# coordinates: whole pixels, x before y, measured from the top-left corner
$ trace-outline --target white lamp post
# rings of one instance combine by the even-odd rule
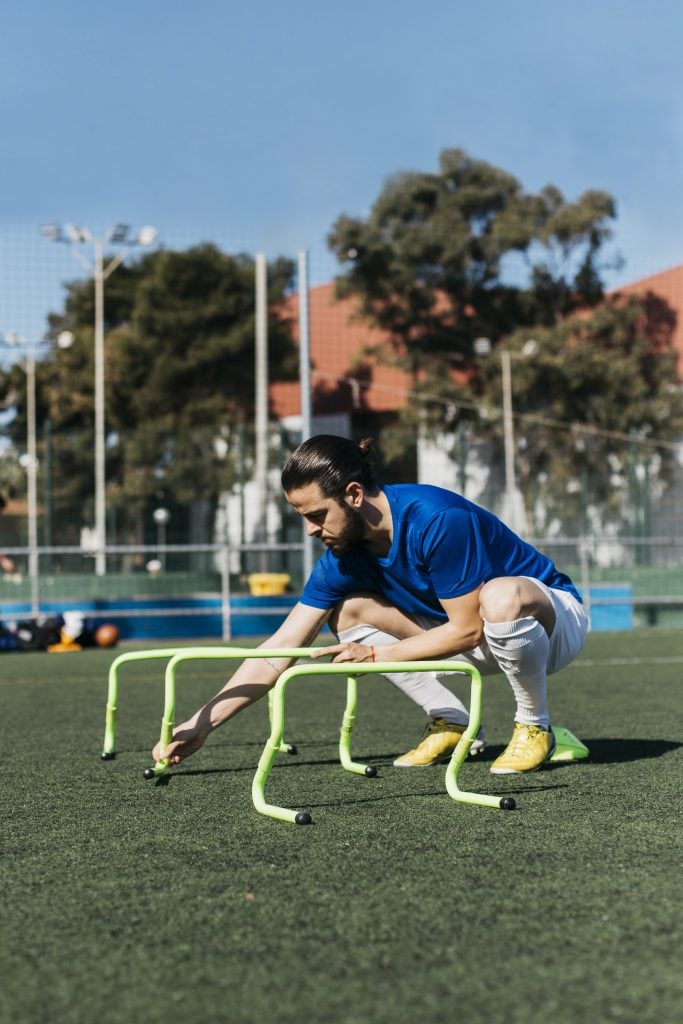
[[[257,541],[265,542],[267,538],[268,506],[268,320],[267,293],[267,259],[265,254],[258,253],[255,260],[255,471],[254,471],[258,504],[255,536]],[[262,550],[259,555],[260,571],[266,571],[268,558],[266,550]]]
[[[95,560],[95,570],[98,577],[106,573],[105,429],[104,352],[104,282],[121,264],[134,246],[148,246],[154,243],[158,235],[157,229],[146,225],[131,237],[129,225],[117,224],[110,227],[102,238],[95,237],[89,229],[70,224],[47,223],[40,226],[41,233],[46,239],[71,245],[73,254],[94,280],[95,294],[95,528],[97,546]],[[125,245],[123,249],[105,267],[104,258],[105,247],[110,244]],[[80,243],[93,245],[94,262],[90,262],[77,247]]]
[[[511,358],[532,358],[538,351],[539,346],[537,340],[529,339],[518,353],[505,349],[500,351],[502,379],[503,417],[505,468],[504,515],[510,526],[517,532],[523,532],[526,526],[523,500],[520,492],[516,485],[514,425],[513,415]],[[487,338],[476,338],[474,344],[475,354],[486,355],[491,351],[491,341]]]
[[[163,570],[165,570],[166,564],[166,553],[163,549],[166,543],[166,527],[170,519],[170,514],[169,510],[163,507],[157,507],[153,513],[153,518],[157,528],[157,543],[158,549],[157,557]]]
[[[28,342],[21,336],[13,332],[9,332],[1,338],[8,345],[22,349],[25,353],[26,360],[22,367],[26,373],[27,385],[26,411],[27,415],[27,450],[25,459],[21,460],[27,471],[27,508],[28,530],[28,568],[31,590],[31,615],[36,616],[39,610],[38,536],[37,531],[38,512],[37,505],[37,470],[38,466],[36,436],[36,390],[35,367],[36,345]],[[58,347],[69,348],[74,338],[69,332],[62,332],[58,339]]]

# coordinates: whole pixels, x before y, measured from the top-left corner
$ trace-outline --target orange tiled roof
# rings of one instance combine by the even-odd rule
[[[358,302],[354,298],[336,299],[334,282],[312,288],[309,293],[309,319],[314,413],[329,413],[356,408],[378,413],[396,411],[407,402],[412,382],[408,374],[394,367],[379,364],[363,354],[366,348],[388,342],[388,333],[370,326],[358,314]],[[683,264],[616,289],[611,294],[654,296],[664,300],[674,313],[674,318],[665,317],[654,322],[663,347],[672,344],[678,354],[679,375],[683,380]],[[271,383],[269,393],[272,413],[279,418],[300,413],[300,387],[298,381]],[[286,314],[291,318],[294,337],[298,337],[299,296],[295,294],[287,301]]]
[[[614,290],[611,294],[636,295],[645,297],[651,295],[664,300],[676,316],[673,322],[666,317],[654,325],[660,334],[663,345],[671,344],[677,353],[679,378],[683,379],[683,264],[631,283]]]
[[[405,404],[411,385],[409,375],[396,368],[382,365],[364,355],[364,348],[386,342],[388,335],[383,331],[372,327],[358,317],[358,303],[353,298],[336,300],[334,282],[312,288],[309,293],[309,322],[314,412],[320,413],[359,408],[374,412],[394,411]],[[272,413],[279,418],[300,413],[299,381],[273,383],[269,389]],[[286,313],[292,320],[293,334],[298,338],[299,295],[292,295],[287,304]]]

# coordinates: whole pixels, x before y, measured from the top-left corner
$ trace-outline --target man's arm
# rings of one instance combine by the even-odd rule
[[[479,588],[461,597],[440,600],[449,620],[445,623],[395,643],[376,649],[374,658],[371,648],[364,644],[347,643],[326,647],[314,656],[333,655],[332,662],[360,662],[376,660],[400,662],[435,659],[449,657],[476,647],[481,641],[483,633],[483,623],[479,608]]]
[[[178,764],[201,747],[210,733],[245,708],[265,695],[274,684],[281,673],[293,663],[294,659],[271,659],[265,658],[245,659],[232,677],[218,693],[189,719],[175,728],[172,741],[166,748],[157,743],[152,754],[156,762],[167,757],[172,764]],[[318,635],[330,613],[298,603],[292,610],[279,628],[259,649],[288,649],[308,646]]]

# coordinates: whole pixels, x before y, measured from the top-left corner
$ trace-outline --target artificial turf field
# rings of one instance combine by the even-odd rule
[[[161,663],[146,662],[122,668],[115,761],[101,763],[107,668],[119,650],[56,655],[17,654],[0,658],[0,1024],[164,1024],[168,1021],[301,1024],[426,1024],[440,1021],[535,1024],[606,1021],[670,1024],[683,1016],[683,974],[680,969],[683,632],[654,631],[591,635],[580,660],[550,681],[554,722],[571,729],[591,748],[590,761],[548,767],[527,778],[492,777],[487,767],[509,739],[513,701],[502,676],[485,681],[484,718],[490,744],[483,758],[465,763],[459,777],[462,788],[516,796],[516,812],[454,804],[444,791],[444,768],[394,770],[390,761],[416,741],[424,723],[420,711],[383,679],[361,678],[353,754],[380,767],[376,780],[348,774],[338,766],[337,745],[345,688],[343,679],[296,679],[287,690],[286,738],[299,745],[298,757],[279,757],[266,787],[269,801],[312,810],[315,824],[301,828],[256,814],[249,789],[268,729],[265,702],[247,710],[169,777],[150,783],[141,778],[159,729],[163,699]],[[178,721],[220,687],[226,665],[204,662],[182,666],[178,678]]]

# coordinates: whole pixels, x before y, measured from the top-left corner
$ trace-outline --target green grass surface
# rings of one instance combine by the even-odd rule
[[[155,1024],[168,1021],[304,1024],[428,1024],[444,1021],[568,1024],[575,1021],[670,1022],[680,1019],[683,991],[680,963],[681,632],[592,635],[580,661],[550,681],[554,721],[576,733],[591,749],[590,761],[548,768],[521,780],[491,776],[487,767],[510,736],[513,701],[502,676],[485,681],[484,716],[490,744],[484,760],[465,764],[459,778],[463,787],[516,796],[518,809],[511,813],[453,803],[444,790],[444,769],[392,769],[391,758],[414,744],[424,724],[420,712],[383,679],[361,679],[353,756],[379,765],[379,779],[345,774],[337,760],[338,729],[344,702],[344,680],[297,680],[288,687],[286,737],[300,746],[298,757],[280,756],[268,782],[268,800],[313,811],[315,825],[297,828],[256,814],[249,789],[268,728],[265,701],[214,735],[202,751],[166,779],[147,784],[141,777],[158,734],[162,705],[161,668],[155,663],[123,667],[115,761],[100,762],[108,665],[116,652],[5,655],[0,661],[0,1021],[4,1024]],[[183,666],[179,672],[178,719],[218,689],[226,670],[213,662]]]

